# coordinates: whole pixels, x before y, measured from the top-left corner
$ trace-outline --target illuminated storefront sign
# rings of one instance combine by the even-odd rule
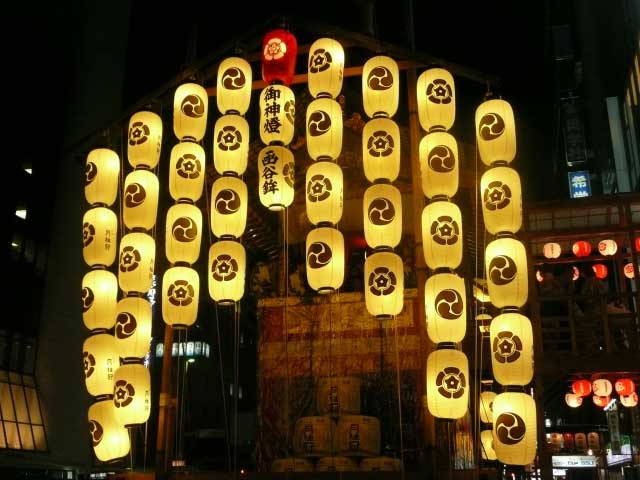
[[[596,456],[552,456],[552,468],[587,468],[596,467]]]
[[[590,197],[591,193],[590,176],[588,171],[575,171],[571,172],[568,172],[570,198],[579,198]]]

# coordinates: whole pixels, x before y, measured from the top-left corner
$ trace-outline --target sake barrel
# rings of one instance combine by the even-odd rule
[[[344,456],[369,457],[378,456],[380,453],[380,424],[378,419],[374,417],[357,415],[347,415],[339,417],[334,440],[334,447],[337,452]]]
[[[335,416],[347,414],[360,414],[360,396],[361,380],[357,377],[325,377],[319,379],[317,385],[317,410],[320,415],[326,415]]]
[[[313,464],[309,461],[305,459],[301,458],[291,458],[277,459],[272,463],[271,472],[309,472],[313,471]]]
[[[381,457],[366,458],[361,461],[360,466],[361,471],[403,471],[403,464],[401,459],[381,456]]]
[[[575,448],[578,452],[583,452],[587,450],[587,437],[585,433],[580,432],[575,434],[574,438]]]
[[[316,457],[329,456],[333,454],[333,439],[335,435],[335,424],[330,417],[322,416],[311,416],[298,419],[294,428],[294,433],[293,446],[294,454],[300,457]]]
[[[554,432],[550,434],[549,440],[548,440],[551,447],[554,452],[558,452],[562,449],[563,445],[563,439],[562,434],[557,432]]]
[[[316,471],[325,472],[329,472],[336,471],[334,472],[356,471],[358,470],[358,466],[355,460],[345,457],[323,457],[318,460]]]

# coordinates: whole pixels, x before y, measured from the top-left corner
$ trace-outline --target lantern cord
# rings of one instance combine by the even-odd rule
[[[283,314],[284,332],[285,360],[285,429],[285,455],[289,455],[290,416],[290,406],[289,377],[290,373],[289,368],[288,341],[288,336],[289,332],[288,325],[288,307],[289,285],[289,259],[288,236],[288,208],[283,209],[283,258],[284,262],[283,266],[285,289]]]
[[[400,361],[398,341],[398,317],[394,315],[395,330],[394,334],[395,346],[396,380],[396,390],[398,406],[399,426],[400,457],[403,467],[404,465],[404,454],[403,433],[402,410],[401,387],[400,365]],[[401,469],[403,480],[405,477],[405,468]]]
[[[133,471],[133,443],[132,439],[131,428],[127,428],[129,439],[130,446],[129,450],[130,470]]]

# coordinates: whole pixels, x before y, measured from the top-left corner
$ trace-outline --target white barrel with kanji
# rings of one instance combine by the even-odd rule
[[[325,377],[318,380],[316,391],[317,410],[320,415],[326,415],[335,416],[347,414],[360,414],[360,396],[361,380],[357,377]]]
[[[369,457],[378,456],[380,453],[380,423],[378,419],[370,416],[354,415],[339,416],[336,432],[334,444],[336,451],[342,456]]]
[[[316,471],[323,472],[333,472],[358,471],[358,465],[356,461],[350,458],[344,457],[339,457],[324,457],[319,459],[316,467]]]
[[[363,459],[360,464],[360,471],[403,471],[403,464],[402,460],[397,458],[387,457],[381,456],[383,457],[379,457],[367,458]]]
[[[294,428],[293,449],[295,455],[301,457],[316,457],[329,456],[334,453],[333,443],[333,439],[335,435],[335,423],[330,417],[324,416],[311,416],[307,417],[301,417],[296,423]]]
[[[313,471],[314,466],[310,461],[302,458],[296,458],[288,457],[290,458],[277,459],[273,461],[271,468],[271,472],[281,473],[284,472],[309,472]]]

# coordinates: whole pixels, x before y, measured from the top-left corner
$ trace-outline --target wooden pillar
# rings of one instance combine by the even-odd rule
[[[159,399],[159,405],[156,448],[156,474],[161,475],[166,474],[169,470],[171,458],[173,453],[171,440],[173,437],[173,430],[175,410],[175,400],[172,393],[172,360],[173,328],[169,325],[165,324],[164,343],[164,351],[162,363],[161,379]]]

